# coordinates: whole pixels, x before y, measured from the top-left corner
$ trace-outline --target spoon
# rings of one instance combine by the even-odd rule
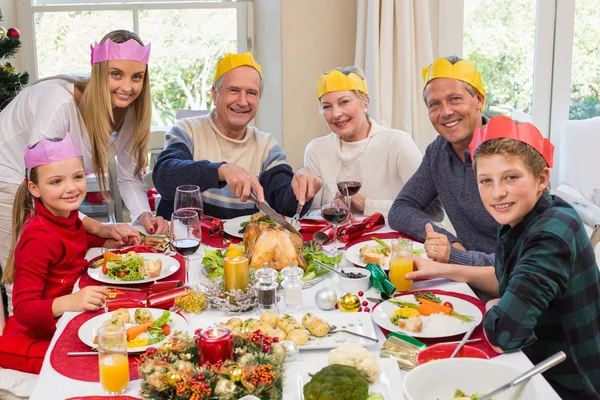
[[[466,333],[449,358],[454,358],[458,352],[464,345],[471,335],[475,329],[477,325],[478,324],[473,324],[469,330]]]
[[[346,278],[351,279],[346,273],[339,271],[332,267],[315,259],[311,260],[313,261],[317,264],[323,267],[340,275]]]
[[[330,325],[330,329],[329,333],[333,333],[344,332],[353,335],[370,340],[376,342],[378,342],[378,340],[379,339],[368,336],[357,333],[349,330],[337,328],[335,325]]]
[[[539,373],[541,373],[553,367],[562,362],[566,359],[566,355],[563,351],[556,353],[543,361],[535,365],[535,366],[524,373],[511,380],[511,381],[504,385],[480,397],[479,396],[479,400],[490,400],[494,396],[508,389],[509,389]]]

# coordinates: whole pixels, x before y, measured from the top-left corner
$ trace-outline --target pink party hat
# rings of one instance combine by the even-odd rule
[[[64,138],[60,141],[56,141],[56,142],[43,138],[35,145],[29,145],[24,155],[25,167],[29,169],[40,166],[60,161],[71,158],[81,157],[82,154],[73,140],[70,134],[68,131]]]
[[[115,43],[109,38],[101,44],[96,43],[92,46],[90,46],[91,52],[91,65],[97,63],[110,60],[129,60],[142,62],[148,64],[151,46],[151,42],[144,46],[143,46],[133,38],[123,43]]]

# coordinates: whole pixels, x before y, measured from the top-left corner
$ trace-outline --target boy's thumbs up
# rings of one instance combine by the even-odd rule
[[[431,224],[429,223],[427,223],[425,227],[426,231],[426,235],[428,236],[432,233],[436,233],[435,232]]]

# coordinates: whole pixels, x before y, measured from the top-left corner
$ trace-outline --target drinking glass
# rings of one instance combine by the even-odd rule
[[[406,274],[413,271],[413,260],[412,241],[407,239],[398,239],[398,241],[392,244],[392,249],[391,253],[389,274],[390,282],[395,286],[398,291],[409,291],[412,285],[412,281],[405,278]]]
[[[321,214],[324,219],[333,225],[334,231],[332,244],[334,253],[337,253],[337,225],[347,217],[349,210],[346,204],[339,195],[338,192],[337,184],[328,183],[323,187],[323,191],[321,199]]]
[[[351,196],[355,195],[359,192],[362,185],[362,168],[359,160],[350,160],[346,161],[339,161],[336,174],[337,185],[339,192],[345,199],[348,210],[351,211]]]
[[[115,321],[117,322],[102,326],[98,330],[98,354],[100,382],[105,392],[109,395],[115,396],[124,392],[129,382],[129,370],[126,339],[125,332],[125,327],[121,321]]]
[[[199,186],[195,185],[182,185],[177,187],[175,196],[174,201],[174,209],[175,211],[183,209],[187,209],[195,211],[198,213],[199,218],[201,218],[203,214],[203,206],[202,195]]]
[[[189,257],[197,251],[200,245],[202,233],[198,213],[190,209],[182,209],[175,211],[172,215],[170,225],[171,243],[174,250],[181,255],[184,256],[187,280],[189,284]]]

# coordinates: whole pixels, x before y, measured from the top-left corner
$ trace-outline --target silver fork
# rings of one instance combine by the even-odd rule
[[[330,329],[329,333],[333,333],[344,332],[353,335],[370,340],[376,342],[378,342],[378,340],[379,339],[368,336],[357,333],[346,329],[342,329],[338,328],[334,325],[330,325]]]
[[[296,210],[296,214],[293,216],[291,221],[289,222],[298,230],[300,230],[298,226],[299,224],[300,212],[301,212],[304,205],[299,203]]]

